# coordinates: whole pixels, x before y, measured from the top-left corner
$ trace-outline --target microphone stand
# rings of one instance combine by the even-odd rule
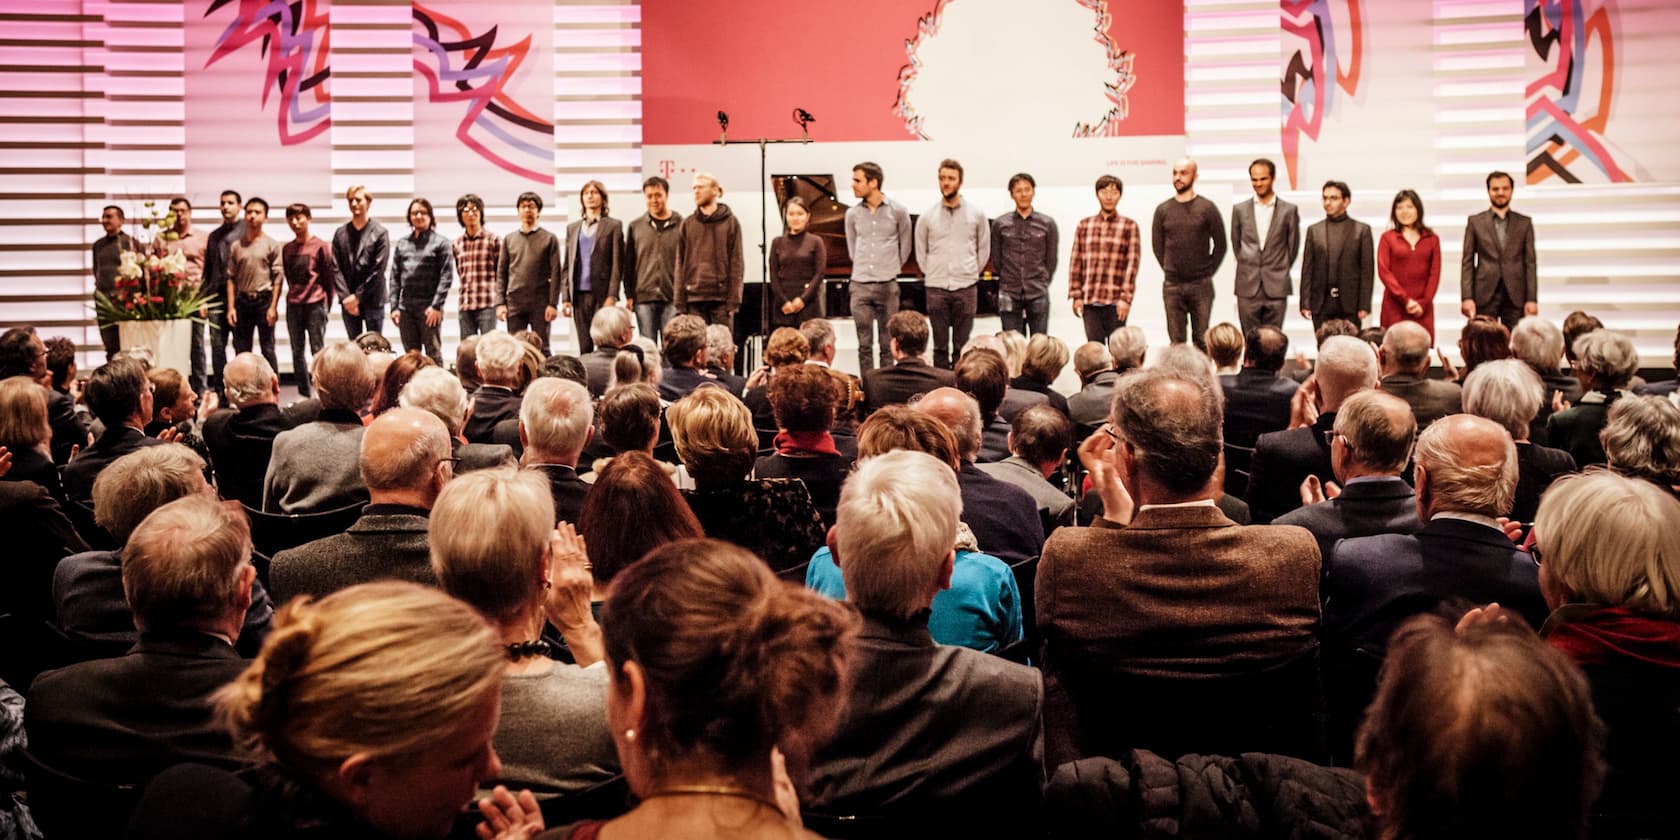
[[[768,194],[771,188],[767,172],[767,154],[769,145],[792,144],[809,144],[813,142],[808,133],[808,127],[802,123],[802,136],[798,138],[781,138],[775,139],[762,137],[751,141],[730,141],[723,135],[713,143],[720,146],[740,145],[744,142],[754,143],[759,147],[761,168],[760,178],[761,190],[761,269],[764,288],[761,297],[759,334],[761,339],[767,341],[771,314],[771,285],[773,281],[768,272]],[[753,365],[742,365],[743,372],[751,370]]]

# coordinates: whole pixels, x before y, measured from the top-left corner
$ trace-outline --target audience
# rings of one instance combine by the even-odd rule
[[[598,398],[604,394],[613,375],[614,366],[618,355],[623,348],[633,346],[634,326],[630,311],[622,307],[608,306],[597,310],[590,323],[590,336],[595,346],[591,352],[583,354],[580,359],[585,370],[591,395]]]
[[[752,413],[754,428],[763,432],[772,432],[778,428],[769,396],[769,387],[778,372],[796,366],[804,366],[809,356],[809,342],[799,330],[791,327],[777,327],[766,342],[764,353],[764,365],[747,380],[743,401]]]
[[[584,481],[593,483],[602,470],[620,454],[635,451],[652,456],[661,436],[661,404],[655,387],[644,382],[612,386],[601,399],[596,408],[596,433],[593,441],[605,447],[608,453],[597,458],[591,463],[589,472],[582,476]],[[674,482],[689,483],[685,474],[679,477],[680,466],[664,463],[665,470]]]
[[[957,473],[967,524],[973,532],[980,550],[1012,565],[1039,555],[1044,543],[1044,530],[1037,514],[1038,504],[1027,491],[979,470],[975,463],[980,447],[982,429],[981,408],[974,398],[954,388],[939,388],[927,394],[912,406],[913,410],[926,414],[944,424],[956,441],[960,463]]]
[[[43,342],[46,352],[46,365],[51,378],[50,389],[58,393],[70,395],[72,387],[80,386],[77,380],[78,365],[76,361],[77,349],[76,341],[62,335],[48,338]]]
[[[1075,350],[1073,357],[1073,365],[1081,384],[1080,390],[1067,398],[1069,416],[1071,421],[1079,425],[1088,427],[1099,425],[1104,421],[1116,382],[1120,374],[1114,369],[1113,360],[1104,344],[1088,341]]]
[[[1608,467],[1622,475],[1647,481],[1680,498],[1680,406],[1670,400],[1653,396],[1638,396],[1621,400],[1611,409],[1607,424],[1600,434],[1601,443],[1606,453]]]
[[[668,402],[676,402],[703,384],[718,384],[718,380],[707,371],[708,361],[707,331],[705,321],[696,315],[679,315],[665,325],[662,336],[664,361],[668,364],[658,385],[660,398]]]
[[[231,408],[217,411],[204,421],[202,431],[203,439],[210,452],[218,490],[222,498],[236,501],[253,510],[262,510],[264,483],[275,437],[294,427],[279,408],[280,385],[278,377],[265,358],[258,353],[239,353],[224,367],[223,388]]]
[[[1223,396],[1224,437],[1228,459],[1232,451],[1229,447],[1253,450],[1260,435],[1284,430],[1289,427],[1292,400],[1299,387],[1294,381],[1280,375],[1290,343],[1282,330],[1267,324],[1249,328],[1241,355],[1243,367],[1234,374],[1221,374],[1219,378]],[[1250,452],[1242,452],[1241,463],[1227,463],[1227,470],[1248,470]]]
[[[1411,407],[1420,429],[1426,428],[1437,419],[1461,412],[1461,389],[1457,383],[1429,378],[1431,337],[1422,325],[1412,321],[1402,321],[1388,327],[1378,356],[1381,367],[1380,388],[1406,401]]]
[[[773,441],[774,453],[756,459],[753,474],[758,478],[796,478],[803,481],[826,527],[832,526],[843,480],[847,478],[853,459],[839,451],[832,433],[841,394],[833,377],[820,368],[799,363],[777,371],[769,386],[769,397],[778,431]]]
[[[1577,343],[1580,338],[1594,331],[1603,330],[1605,326],[1601,319],[1578,310],[1568,314],[1562,324],[1565,356],[1573,369],[1576,363],[1579,350]]]
[[[1010,392],[1043,394],[1050,405],[1066,417],[1069,411],[1067,398],[1052,387],[1070,361],[1070,352],[1067,344],[1060,339],[1047,334],[1040,333],[1032,336],[1026,344],[1020,372],[1009,381]],[[1005,419],[1012,423],[1019,416],[1019,412]]]
[[[1079,393],[1069,397],[1069,416],[1075,424],[1088,427],[1097,427],[1107,420],[1112,395],[1119,376],[1131,370],[1142,367],[1148,350],[1147,337],[1140,326],[1122,326],[1109,335],[1105,347],[1109,368],[1113,375],[1106,377],[1102,371],[1082,366],[1077,355],[1074,361],[1084,387]],[[1095,364],[1095,356],[1086,359],[1086,365]]]
[[[1216,376],[1233,376],[1239,372],[1246,345],[1246,339],[1242,331],[1235,325],[1228,322],[1223,322],[1207,329],[1204,335],[1204,342],[1207,354],[1214,364]]]
[[[1572,371],[1580,383],[1583,393],[1575,404],[1551,415],[1547,422],[1549,444],[1569,452],[1581,468],[1606,462],[1606,456],[1598,435],[1608,421],[1609,410],[1616,401],[1631,394],[1626,389],[1638,366],[1639,358],[1631,339],[1619,333],[1599,329],[1582,336],[1575,341]]]
[[[521,412],[520,390],[525,386],[521,373],[521,365],[529,346],[513,336],[498,330],[480,336],[476,352],[476,367],[482,384],[473,392],[471,414],[463,429],[463,434],[470,443],[492,443],[492,433],[497,424],[519,416]]]
[[[457,347],[454,371],[463,387],[469,394],[475,391],[482,383],[478,376],[476,361],[477,345],[481,336],[476,334],[462,338]]]
[[[143,448],[159,445],[166,440],[145,435],[143,429],[150,420],[153,408],[153,387],[142,364],[131,359],[116,359],[94,370],[85,388],[85,398],[92,414],[105,427],[99,438],[63,467],[62,479],[64,492],[69,501],[86,506],[91,503],[93,486],[99,473],[123,456]]]
[[[652,551],[668,543],[704,537],[703,528],[675,485],[666,477],[664,466],[644,453],[631,451],[614,458],[600,473],[586,499],[577,522],[577,532],[584,541],[594,587],[592,599],[597,608],[611,590],[612,582],[619,572]]]
[[[1464,380],[1462,404],[1466,413],[1489,419],[1506,429],[1516,446],[1518,465],[1518,480],[1510,510],[1502,514],[1521,523],[1532,522],[1542,494],[1557,477],[1574,472],[1577,466],[1568,452],[1532,443],[1528,437],[1535,406],[1545,390],[1540,379],[1526,363],[1516,359],[1503,359],[1482,364]]]
[[[985,347],[961,353],[954,371],[956,378],[955,387],[975,399],[980,409],[982,425],[981,444],[976,460],[982,463],[994,463],[1009,457],[1008,440],[1010,421],[1001,410],[1010,395],[1008,385],[1010,377],[1005,359],[998,353]],[[1024,392],[1029,401],[1016,401],[1016,409],[1009,417],[1032,405],[1045,403],[1048,399],[1041,394]]]
[[[403,388],[398,401],[400,407],[418,409],[434,415],[445,425],[452,451],[456,474],[502,466],[512,466],[517,463],[511,447],[504,444],[466,442],[462,434],[471,406],[467,393],[456,376],[434,365],[418,370]]]
[[[174,429],[180,434],[178,441],[185,444],[189,435],[196,437],[196,428],[198,396],[188,385],[186,379],[180,372],[170,368],[151,368],[146,375],[153,388],[153,414],[143,431],[147,436],[156,437],[166,429]],[[201,447],[188,445],[196,451]]]
[[[435,585],[427,537],[429,513],[453,471],[449,436],[442,422],[429,413],[415,408],[397,408],[380,415],[367,427],[359,456],[360,475],[371,496],[360,517],[344,532],[276,553],[268,575],[276,598],[283,603],[299,595],[323,596],[357,584],[389,578]]]
[[[837,352],[835,331],[830,321],[823,318],[812,318],[799,326],[799,331],[807,340],[809,347],[807,363],[828,371],[840,384],[843,395],[835,428],[849,436],[861,420],[860,411],[864,402],[864,393],[861,380],[858,376],[838,370],[832,366]]]
[[[1675,400],[1674,395],[1680,386],[1680,327],[1677,328],[1673,345],[1674,355],[1672,360],[1674,376],[1669,379],[1645,384],[1635,389],[1636,393],[1642,395],[1668,397]],[[49,356],[49,366],[51,361]]]
[[[1486,362],[1512,358],[1511,333],[1496,317],[1479,315],[1468,320],[1460,333],[1458,348],[1464,364],[1457,372],[1457,379],[1461,382],[1482,364]]]
[[[437,363],[418,350],[413,350],[396,357],[384,369],[380,375],[367,413],[368,417],[377,417],[386,411],[399,405],[401,392],[417,373],[429,367],[436,367]]]
[[[262,511],[273,513],[305,514],[328,511],[366,502],[369,494],[360,474],[359,463],[364,425],[359,413],[368,403],[376,382],[369,357],[349,342],[331,342],[310,361],[312,384],[321,407],[318,419],[276,434],[264,482]]]
[[[1261,435],[1255,445],[1245,497],[1255,522],[1263,525],[1300,506],[1300,486],[1310,476],[1316,476],[1321,484],[1334,479],[1329,440],[1340,405],[1352,394],[1375,387],[1378,381],[1378,361],[1368,344],[1351,336],[1330,336],[1320,346],[1315,373],[1294,397],[1297,406],[1317,412],[1315,418],[1302,417],[1304,425]]]
[[[1059,474],[1072,445],[1073,429],[1065,414],[1047,404],[1028,408],[1016,417],[1007,438],[1008,457],[999,462],[976,465],[982,472],[1019,487],[1029,493],[1036,502],[1040,520],[1046,534],[1061,526],[1073,524],[1075,501],[1049,479]]]
[[[593,406],[586,386],[570,380],[542,376],[528,387],[519,411],[519,437],[522,449],[521,464],[524,468],[540,471],[548,480],[557,521],[576,522],[590,485],[578,475],[577,467],[581,452],[593,434]]]
[[[1561,365],[1564,360],[1564,339],[1562,331],[1554,322],[1538,316],[1527,316],[1518,322],[1511,334],[1511,352],[1513,357],[1522,361],[1535,371],[1543,383],[1543,394],[1535,418],[1530,422],[1529,440],[1540,445],[1547,445],[1545,424],[1553,409],[1553,400],[1560,395],[1563,402],[1572,404],[1581,398],[1581,385],[1576,377],[1561,370]]]
[[[940,387],[955,385],[955,375],[950,371],[930,365],[925,357],[930,334],[929,322],[925,316],[912,310],[903,310],[892,315],[887,322],[889,347],[894,362],[892,366],[876,368],[863,373],[862,382],[867,414],[888,405],[907,403],[912,398]]]
[[[731,327],[727,324],[709,324],[706,330],[707,362],[705,371],[734,396],[741,397],[745,389],[745,380],[733,372],[735,359],[736,345]]]
[[[0,381],[0,443],[11,455],[11,467],[0,479],[11,482],[32,482],[43,488],[56,500],[62,502],[65,498],[57,467],[51,458],[51,427],[48,420],[49,390],[27,376],[12,376]]]
[[[49,372],[49,350],[31,327],[14,327],[0,334],[0,379],[23,376],[44,385],[50,375],[56,384],[48,398],[48,412],[52,443],[51,447],[53,463],[64,465],[69,461],[72,447],[88,448],[91,438],[86,423],[78,413],[67,388],[56,387],[58,380],[56,371]],[[74,368],[73,356],[67,367]]]
[[[1409,406],[1393,395],[1368,389],[1348,397],[1336,414],[1330,452],[1335,483],[1320,484],[1315,476],[1307,477],[1302,507],[1274,519],[1272,524],[1305,527],[1317,540],[1321,558],[1328,559],[1335,544],[1342,539],[1383,534],[1412,534],[1420,528],[1417,503],[1413,488],[1402,477],[1409,465],[1416,436],[1416,423]]]

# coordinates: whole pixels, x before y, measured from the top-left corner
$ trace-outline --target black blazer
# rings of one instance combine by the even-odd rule
[[[1250,476],[1245,499],[1251,509],[1256,524],[1269,524],[1278,516],[1300,507],[1300,484],[1309,475],[1317,475],[1321,482],[1335,480],[1325,433],[1333,428],[1335,412],[1326,412],[1320,416],[1313,426],[1264,434],[1258,438],[1250,465]]]
[[[745,378],[737,375],[715,364],[709,364],[705,371],[710,374],[724,387],[729,390],[731,394],[739,398],[743,395],[745,388]]]
[[[963,502],[962,522],[968,524],[976,539],[980,551],[998,558],[1010,566],[1039,555],[1045,540],[1036,500],[1024,489],[983,472],[972,462],[964,461],[958,473],[958,482]]]
[[[592,485],[582,480],[575,467],[556,464],[537,464],[528,468],[542,472],[549,482],[557,520],[576,524],[589,489]]]
[[[620,288],[625,243],[622,225],[617,219],[603,215],[598,221],[590,265],[590,293],[597,299],[608,297],[623,298]],[[583,219],[569,222],[565,231],[565,242],[563,279],[561,285],[563,301],[569,303],[575,300],[575,267],[579,265],[579,243]]]
[[[1606,463],[1607,457],[1598,436],[1607,424],[1610,405],[1625,391],[1608,397],[1602,392],[1589,390],[1576,405],[1551,415],[1547,422],[1548,444],[1568,452],[1579,468]]]
[[[283,603],[299,595],[321,597],[351,586],[375,580],[398,579],[435,586],[437,582],[431,566],[428,533],[429,519],[419,509],[384,505],[369,505],[362,516],[344,532],[276,553],[270,564],[270,584],[277,602]]]
[[[887,405],[906,403],[914,396],[945,386],[953,386],[955,382],[954,372],[932,366],[919,357],[896,360],[893,366],[873,369],[864,373],[862,379],[867,413]]]
[[[1291,401],[1300,386],[1295,381],[1251,367],[1240,370],[1237,374],[1220,376],[1224,398],[1224,439],[1225,443],[1253,449],[1260,435],[1287,429],[1291,413]]]
[[[1384,376],[1380,381],[1380,389],[1405,401],[1411,407],[1419,432],[1438,419],[1462,412],[1462,388],[1457,383],[1406,374],[1397,373]]]
[[[1359,650],[1379,658],[1385,653],[1390,634],[1408,618],[1445,607],[1454,610],[1496,602],[1538,628],[1549,613],[1539,588],[1537,562],[1497,529],[1465,520],[1438,518],[1424,524],[1415,535],[1388,534],[1345,540],[1335,545],[1323,585],[1325,644],[1340,651]]]
[[[1462,250],[1461,265],[1461,300],[1474,301],[1479,311],[1489,309],[1494,301],[1496,291],[1503,285],[1507,299],[1517,307],[1537,300],[1537,263],[1532,223],[1529,217],[1513,210],[1507,211],[1507,231],[1505,245],[1501,249],[1494,225],[1494,214],[1491,208],[1468,217]]]
[[[57,626],[63,634],[95,656],[118,655],[136,642],[139,636],[122,586],[120,551],[89,551],[64,557],[53,572],[52,590]],[[252,597],[236,647],[243,656],[255,656],[269,632],[273,616],[273,602],[262,580],[253,581]]]
[[[0,613],[10,613],[30,619],[43,619],[52,616],[51,584],[54,570],[62,558],[75,553],[86,552],[88,547],[53,498],[41,487],[31,482],[0,481],[0,533],[5,535],[7,560],[0,563]],[[10,656],[16,651],[7,651],[5,656]]]
[[[62,502],[65,498],[59,475],[59,469],[49,456],[36,449],[31,448],[12,451],[12,465],[10,470],[0,481],[19,482],[31,482],[42,487],[56,500]]]
[[[1577,471],[1575,459],[1566,451],[1530,443],[1516,443],[1518,462],[1518,480],[1512,508],[1508,516],[1518,522],[1531,523],[1534,519],[1541,496],[1556,478]]]
[[[122,456],[145,447],[159,445],[162,441],[145,435],[140,431],[124,425],[113,428],[108,428],[103,435],[63,469],[64,493],[69,500],[83,503],[91,507],[93,483],[99,473],[107,466]]]
[[[1413,487],[1397,476],[1384,476],[1358,480],[1346,486],[1338,498],[1299,508],[1273,520],[1275,525],[1293,525],[1306,528],[1317,540],[1326,569],[1334,546],[1341,539],[1386,534],[1413,534],[1420,528],[1416,498]]]
[[[707,384],[718,385],[728,391],[728,385],[720,382],[711,372],[690,367],[665,367],[662,372],[661,380],[658,385],[659,397],[667,402],[675,402],[702,385]],[[738,397],[740,392],[735,392]]]
[[[279,433],[292,428],[294,424],[276,404],[266,403],[247,406],[238,410],[220,410],[204,421],[202,432],[203,439],[211,454],[219,492],[223,499],[237,500],[252,509],[261,509],[264,480],[271,454],[274,439]]]
[[[499,422],[518,418],[522,402],[522,396],[503,386],[481,385],[472,396],[472,411],[462,431],[463,436],[471,443],[491,443],[493,430]]]
[[[1055,408],[1065,416],[1069,413],[1068,401],[1066,396],[1054,390],[1050,384],[1044,383],[1030,376],[1023,375],[1011,379],[1009,383],[1009,391],[1020,391],[1043,394],[1051,406]],[[1011,423],[1014,417],[1010,417]]]
[[[1349,236],[1337,253],[1329,253],[1328,221],[1320,221],[1306,229],[1301,264],[1300,308],[1316,313],[1329,310],[1333,299],[1342,313],[1352,316],[1360,311],[1371,312],[1374,277],[1374,249],[1371,228],[1364,223],[1349,219]]]
[[[89,431],[83,417],[76,412],[74,402],[68,395],[48,388],[48,420],[52,438],[51,444],[52,458],[55,463],[62,465],[69,461],[69,453],[73,446],[87,448],[90,443]]]

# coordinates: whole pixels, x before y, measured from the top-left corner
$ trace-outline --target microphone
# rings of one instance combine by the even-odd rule
[[[815,121],[814,117],[807,111],[802,108],[796,108],[795,111],[796,118],[802,125],[810,123]]]
[[[727,131],[729,120],[727,113],[722,110],[717,110],[716,115],[717,121],[720,127],[720,142],[727,142]]]

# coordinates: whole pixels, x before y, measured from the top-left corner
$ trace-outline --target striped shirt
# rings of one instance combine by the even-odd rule
[[[1137,225],[1132,219],[1117,213],[1099,214],[1081,220],[1076,229],[1068,267],[1069,299],[1083,303],[1106,305],[1132,301],[1139,264],[1140,240]]]
[[[458,306],[460,311],[470,311],[490,308],[495,305],[496,283],[496,266],[500,251],[500,241],[494,233],[481,228],[479,236],[470,237],[464,233],[452,242],[452,248],[460,284]]]

